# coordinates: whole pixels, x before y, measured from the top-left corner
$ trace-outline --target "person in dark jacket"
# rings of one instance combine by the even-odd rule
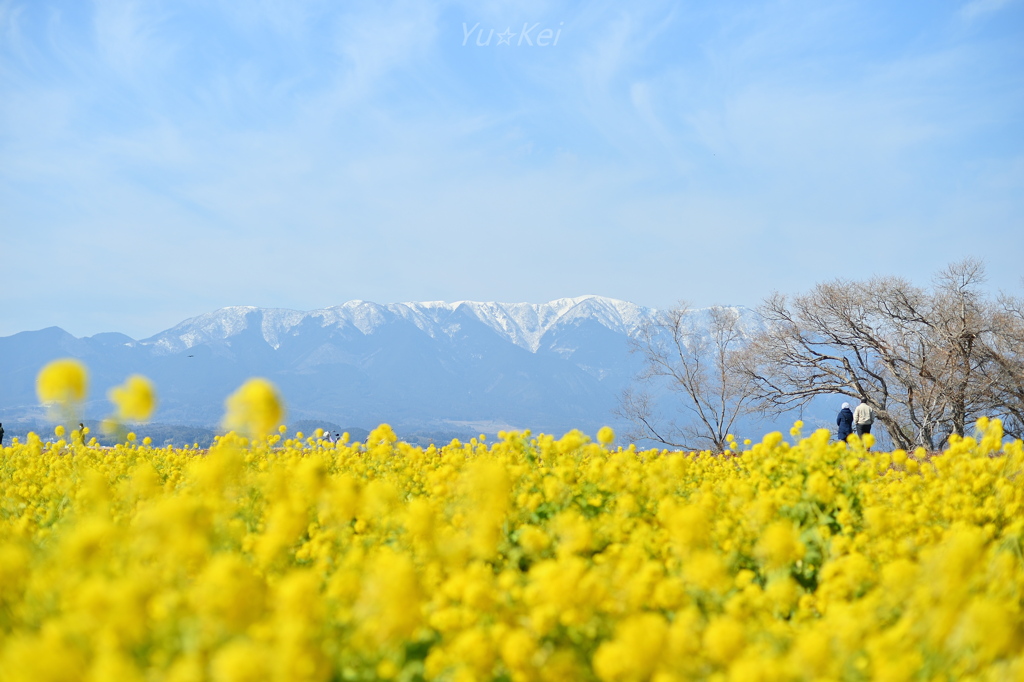
[[[848,436],[852,433],[853,427],[853,412],[851,411],[849,403],[844,402],[838,414],[836,422],[838,427],[837,432],[837,436],[840,441],[845,441]]]
[[[4,430],[2,426],[2,423],[0,423],[0,446],[2,446],[3,440]]]

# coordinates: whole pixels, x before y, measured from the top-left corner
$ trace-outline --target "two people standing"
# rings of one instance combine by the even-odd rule
[[[852,412],[849,403],[844,402],[837,416],[837,438],[843,442],[854,430],[859,437],[870,432],[875,416],[874,411],[867,403],[862,401]]]

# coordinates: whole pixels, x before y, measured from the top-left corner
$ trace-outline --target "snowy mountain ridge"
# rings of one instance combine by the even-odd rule
[[[253,316],[259,317],[260,335],[271,348],[278,349],[284,336],[297,334],[299,327],[312,321],[322,328],[354,328],[364,335],[372,334],[383,325],[399,319],[410,322],[433,338],[450,336],[461,328],[460,317],[467,314],[493,330],[501,337],[533,353],[537,352],[543,336],[554,327],[584,320],[593,320],[612,331],[633,336],[643,323],[658,314],[656,309],[606,297],[590,295],[571,298],[563,298],[540,304],[458,301],[450,303],[439,301],[380,304],[356,299],[336,306],[306,312],[294,310],[240,306],[227,307],[192,318],[141,342],[168,353],[175,353],[206,343],[224,341],[249,329],[254,322]]]
[[[148,377],[159,387],[159,422],[214,427],[223,415],[225,398],[252,376],[266,377],[279,388],[291,420],[320,420],[370,429],[383,421],[410,431],[449,432],[454,426],[501,424],[559,433],[576,427],[590,432],[604,425],[621,426],[615,411],[623,391],[643,369],[644,359],[630,344],[647,323],[657,320],[659,310],[601,296],[580,296],[538,304],[461,301],[436,301],[381,304],[358,300],[312,311],[234,306],[199,315],[140,342],[114,332],[79,339],[56,327],[0,338],[0,422],[43,418],[35,391],[36,372],[49,361],[62,357],[78,357],[89,367],[91,397],[82,416],[98,419],[109,413],[106,393],[134,372]],[[694,329],[709,329],[713,308],[692,309]],[[756,312],[737,307],[745,326],[756,327]]]

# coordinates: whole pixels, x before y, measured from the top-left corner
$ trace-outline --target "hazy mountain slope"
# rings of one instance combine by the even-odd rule
[[[140,342],[115,332],[78,339],[55,327],[0,338],[0,421],[40,416],[34,388],[34,376],[45,362],[63,356],[80,357],[92,373],[88,418],[102,418],[109,410],[105,392],[135,372],[151,377],[159,389],[160,407],[156,419],[164,423],[215,425],[222,415],[224,399],[248,377],[265,376],[279,387],[287,403],[289,421],[311,419],[371,427],[383,421],[402,427],[421,429],[498,425],[560,432],[572,428],[592,429],[615,421],[612,413],[619,395],[639,368],[640,358],[629,353],[628,340],[656,310],[593,295],[544,303],[438,302],[379,304],[359,300],[308,312],[238,306],[202,314]]]

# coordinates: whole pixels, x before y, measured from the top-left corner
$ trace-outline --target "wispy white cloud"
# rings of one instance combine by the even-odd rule
[[[359,99],[370,92],[377,92],[391,71],[410,68],[419,60],[426,59],[436,42],[437,32],[438,7],[430,3],[397,0],[393,2],[377,3],[368,6],[364,11],[347,13],[335,20],[334,39],[334,52],[340,58],[343,75],[339,85],[346,99]]]
[[[230,22],[232,26],[251,36],[259,37],[267,30],[278,36],[290,40],[296,47],[307,41],[317,23],[331,16],[338,4],[330,0],[294,0],[284,3],[273,0],[251,0],[241,3],[230,0],[219,0],[216,4],[217,11]]]
[[[165,65],[173,59],[179,48],[175,41],[164,38],[162,28],[170,14],[154,0],[94,0],[95,10],[93,17],[94,38],[99,51],[109,66],[124,76],[155,70]]]
[[[3,48],[0,52],[0,72],[13,70],[11,66],[5,65],[10,60],[16,60],[23,64],[28,61],[27,46],[23,33],[23,24],[25,20],[25,7],[10,0],[0,3],[0,36],[3,36],[0,42]]]
[[[982,17],[997,13],[1017,0],[970,0],[961,6],[959,13],[964,20],[971,22],[976,20]]]
[[[15,77],[0,85],[0,220],[18,228],[0,235],[0,249],[27,256],[0,270],[0,305],[21,311],[0,321],[0,334],[56,323],[91,333],[82,311],[101,300],[152,324],[154,308],[174,318],[231,303],[309,308],[348,300],[487,299],[541,301],[590,291],[663,306],[677,299],[754,304],[767,288],[794,289],[837,274],[855,277],[898,266],[903,274],[930,273],[963,244],[955,234],[975,215],[978,240],[1001,243],[998,256],[1020,251],[1022,139],[1011,131],[1024,106],[1004,48],[984,43],[983,29],[953,39],[937,30],[914,43],[857,4],[776,3],[702,9],[661,2],[626,7],[612,3],[337,3],[316,0],[302,3],[102,6],[83,20],[11,3],[0,5],[0,32],[15,26],[27,59],[0,45],[3,64]],[[565,22],[558,47],[545,51],[460,47],[463,22]],[[855,233],[872,245],[853,258]],[[929,20],[938,27],[956,16],[935,11]],[[123,326],[122,331],[145,336],[161,329]],[[999,273],[1018,267],[1003,259]]]

